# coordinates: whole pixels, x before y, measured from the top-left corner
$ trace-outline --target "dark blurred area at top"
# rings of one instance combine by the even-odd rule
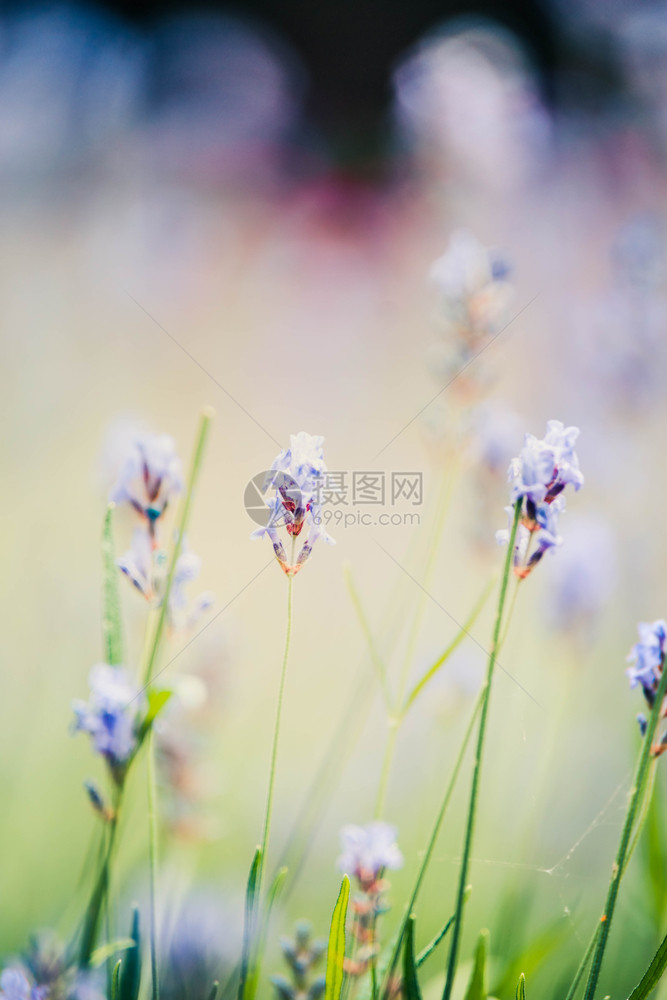
[[[392,71],[400,57],[428,31],[455,17],[489,18],[510,29],[525,46],[531,56],[548,103],[556,100],[555,75],[560,60],[573,62],[578,55],[567,43],[558,19],[538,0],[510,0],[506,2],[472,3],[461,0],[248,0],[240,4],[210,3],[198,6],[198,10],[235,15],[268,27],[291,46],[307,72],[306,115],[316,131],[322,135],[337,166],[363,170],[378,168],[388,152],[387,117],[390,103]],[[161,15],[179,13],[193,8],[179,2],[161,3],[154,0],[120,0],[105,6],[148,30]],[[591,76],[597,76],[603,89],[611,85],[610,68],[605,62],[604,50],[595,48],[585,56]]]
[[[199,136],[205,135],[216,115],[210,110],[222,94],[242,95],[232,129],[250,120],[253,141],[260,145],[273,130],[299,154],[302,170],[311,162],[353,174],[381,177],[397,148],[393,117],[393,75],[397,67],[428,34],[454,25],[484,23],[514,39],[532,76],[538,97],[551,114],[570,113],[602,121],[610,109],[613,117],[636,113],[617,44],[615,18],[632,10],[629,0],[611,0],[607,5],[569,0],[509,0],[505,2],[470,3],[463,0],[254,0],[240,4],[210,3],[196,5],[135,0],[88,4],[18,3],[8,0],[0,15],[0,58],[10,76],[0,79],[0,102],[16,92],[17,55],[29,15],[44,19],[67,12],[70,27],[85,23],[86,41],[50,54],[72,78],[74,115],[79,115],[76,100],[90,108],[90,132],[98,128],[83,70],[77,83],[77,63],[107,67],[97,75],[101,106],[107,93],[114,92],[113,114],[140,114],[143,124],[161,120],[166,135],[164,109],[177,106],[181,122],[192,121],[192,109],[204,105]],[[29,66],[21,77],[21,91],[31,109],[40,107],[39,88],[33,85]],[[247,47],[246,27],[278,60],[280,71]],[[32,40],[33,59],[41,66],[43,49],[50,49],[48,21]],[[12,135],[20,131],[21,101],[6,109]],[[49,103],[53,66],[41,82]],[[296,110],[290,120],[279,118],[288,106]],[[140,97],[130,99],[130,90],[141,77],[135,88]],[[123,93],[117,84],[124,72]],[[142,53],[127,57],[132,47]],[[96,57],[106,50],[106,63]],[[229,148],[234,146],[234,135],[229,133]],[[281,86],[290,92],[282,101]]]

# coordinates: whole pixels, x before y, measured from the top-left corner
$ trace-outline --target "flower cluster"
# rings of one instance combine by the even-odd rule
[[[667,646],[667,623],[660,618],[652,623],[642,623],[638,624],[639,642],[634,645],[627,659],[631,665],[626,671],[632,688],[640,685],[649,709],[653,708],[657,691],[663,671]],[[667,732],[652,746],[651,751],[654,756],[662,754],[667,748]],[[646,731],[647,721],[645,715],[639,714],[638,721],[643,735]],[[667,697],[663,702],[660,714],[661,719],[667,718]]]
[[[319,962],[326,949],[326,942],[312,940],[312,929],[308,921],[300,921],[295,928],[294,939],[282,938],[280,942],[283,955],[289,967],[291,980],[281,975],[270,976],[276,993],[277,1000],[319,1000],[325,990],[325,979],[323,975],[311,978],[312,972]]]
[[[118,478],[111,490],[109,500],[115,503],[128,503],[146,520],[150,534],[154,534],[156,522],[163,514],[172,498],[182,490],[182,465],[176,453],[173,439],[167,435],[146,434],[135,437],[126,456]]]
[[[506,318],[509,306],[514,296],[514,288],[508,280],[510,269],[508,262],[498,253],[483,246],[472,233],[460,229],[452,235],[448,248],[431,266],[430,279],[439,292],[445,329],[445,338],[432,353],[432,364],[438,375],[447,376],[453,371],[457,371],[477,353],[486,339],[497,331]]]
[[[120,474],[108,497],[113,503],[127,503],[141,516],[142,522],[133,532],[131,547],[117,560],[117,564],[134,586],[148,601],[160,604],[166,587],[167,557],[165,548],[160,542],[158,523],[170,502],[183,488],[181,461],[176,453],[173,440],[169,435],[139,434],[133,438],[122,465]],[[208,592],[200,594],[189,609],[185,589],[186,585],[198,577],[202,560],[184,544],[182,552],[176,566],[169,597],[168,612],[171,626],[191,627],[211,604],[214,597]]]
[[[116,562],[119,568],[146,600],[161,603],[166,585],[167,563],[167,551],[156,544],[156,538],[138,526],[133,532],[132,545]],[[213,595],[209,592],[202,592],[190,606],[186,591],[187,585],[195,580],[200,573],[202,561],[200,557],[190,550],[184,540],[181,553],[175,567],[168,603],[169,622],[174,626],[181,625],[188,628],[193,626],[213,601]]]
[[[403,866],[403,857],[396,841],[397,831],[395,827],[382,821],[374,821],[364,826],[348,825],[341,830],[342,853],[338,860],[338,869],[353,875],[357,880],[359,891],[351,903],[354,916],[352,932],[358,946],[354,960],[346,962],[346,969],[351,976],[362,975],[379,954],[379,944],[377,936],[377,918],[388,909],[384,896],[389,886],[388,882],[383,876],[387,869],[396,870]]]
[[[293,576],[299,571],[309,556],[315,543],[320,537],[328,544],[334,544],[333,540],[324,529],[321,516],[321,492],[327,468],[323,456],[323,437],[310,435],[302,431],[290,437],[290,447],[284,450],[276,457],[264,483],[264,493],[275,492],[265,500],[268,510],[266,524],[252,533],[251,538],[255,539],[267,535],[272,543],[275,556],[286,575]],[[279,533],[283,526],[290,537],[292,550],[289,559]],[[295,544],[305,525],[308,533],[296,559],[294,555]]]
[[[52,931],[43,931],[34,936],[25,954],[21,956],[21,960],[7,966],[0,976],[0,1000],[104,1000],[104,994],[101,988],[101,975],[99,970],[85,971],[76,968],[67,955],[65,947]]]
[[[95,751],[106,759],[114,779],[120,781],[138,743],[138,732],[144,703],[142,693],[128,672],[122,668],[101,663],[93,667],[90,676],[90,698],[88,702],[76,701],[72,705],[75,716],[73,730],[87,732],[91,737]]]
[[[576,491],[583,485],[583,479],[574,447],[580,431],[575,427],[565,427],[560,421],[550,420],[547,425],[547,431],[543,440],[527,433],[521,454],[510,463],[509,480],[512,484],[510,504],[506,509],[511,525],[517,504],[521,504],[521,517],[515,542],[514,561],[514,572],[521,579],[528,575],[546,552],[561,544],[562,540],[558,532],[559,517],[565,507],[563,491],[567,485],[572,485]],[[498,542],[507,544],[511,532],[503,530],[496,534]],[[534,552],[529,551],[534,544]]]

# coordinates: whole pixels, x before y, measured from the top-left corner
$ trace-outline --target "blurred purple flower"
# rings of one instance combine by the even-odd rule
[[[32,986],[22,969],[10,967],[4,970],[0,978],[0,1000],[46,1000],[48,990],[44,987]]]
[[[458,230],[453,233],[445,253],[433,262],[430,271],[430,279],[440,293],[445,318],[464,333],[471,340],[470,347],[474,348],[474,340],[481,335],[492,333],[502,322],[515,292],[507,279],[511,269],[506,259],[496,251],[488,249],[471,233],[465,230]]]
[[[137,732],[139,716],[143,703],[138,686],[125,669],[101,663],[92,668],[90,675],[91,696],[88,702],[75,701],[72,706],[75,716],[73,731],[85,731],[91,736],[95,751],[107,760],[113,772],[117,772],[128,762],[137,745]]]
[[[362,885],[375,882],[384,869],[399,869],[403,864],[403,857],[396,842],[397,830],[394,826],[381,821],[374,821],[364,826],[347,825],[341,829],[341,844],[343,852],[338,860],[338,866],[341,871],[352,873],[357,877]]]
[[[147,434],[135,438],[126,456],[117,481],[111,490],[109,500],[118,503],[129,503],[138,513],[147,518],[150,530],[154,531],[154,523],[163,513],[171,499],[183,489],[181,461],[176,454],[174,440],[168,435]]]
[[[116,561],[120,569],[147,600],[157,599],[159,603],[165,588],[167,568],[165,549],[156,548],[150,533],[140,527],[134,530],[131,548]],[[183,623],[187,627],[193,626],[214,600],[212,593],[204,592],[198,596],[190,608],[186,591],[187,586],[199,576],[202,562],[201,558],[189,549],[184,538],[181,554],[176,564],[169,599],[169,618],[173,627]]]

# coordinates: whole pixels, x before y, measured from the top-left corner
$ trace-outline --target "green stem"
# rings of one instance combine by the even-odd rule
[[[257,898],[260,894],[262,875],[265,866],[271,826],[277,758],[287,667],[291,638],[292,620],[293,582],[294,578],[290,575],[288,582],[287,616],[286,635],[282,663],[275,723],[274,728],[265,816],[261,848],[260,870],[258,875]]]
[[[210,408],[206,408],[201,412],[194,452],[193,452],[185,496],[180,513],[175,544],[172,553],[164,591],[152,640],[150,644],[142,676],[143,687],[147,687],[151,680],[167,618],[170,597],[176,566],[179,560],[190,514],[195,487],[201,467],[205,445],[213,413]]]
[[[599,925],[596,927],[585,952],[578,967],[565,999],[566,1000],[574,1000],[578,987],[587,966],[590,960],[597,938],[599,929]]]
[[[149,850],[150,894],[150,947],[152,986],[152,1000],[159,1000],[160,993],[159,988],[158,960],[157,949],[157,908],[156,904],[158,857],[158,832],[157,825],[155,755],[154,733],[152,727],[148,735],[147,775],[148,789]]]
[[[474,828],[484,746],[491,687],[501,635],[502,623],[514,553],[515,542],[521,513],[522,503],[521,499],[516,502],[503,573],[501,580],[499,598],[486,676],[481,693],[481,711],[471,786],[470,797],[454,917],[455,918],[449,952],[446,981],[443,993],[443,1000],[450,1000],[453,988],[461,936],[464,899],[474,832]]]
[[[389,730],[385,752],[383,759],[376,800],[374,815],[376,819],[380,819],[384,813],[388,784],[389,777],[393,760],[400,724],[400,720],[396,715],[388,718],[388,726]]]
[[[109,821],[109,827],[107,847],[103,857],[99,874],[95,882],[89,903],[86,911],[79,954],[79,964],[81,968],[87,968],[97,940],[99,924],[109,885],[111,864],[116,843],[116,837],[123,792],[122,784],[116,791],[113,816]]]
[[[283,705],[292,626],[293,576],[288,576],[287,616],[286,635],[282,663],[272,747],[265,815],[258,872],[252,912],[247,915],[250,949],[249,972],[239,991],[239,1000],[253,1000],[259,977],[259,954],[257,938],[257,908],[261,903],[261,888],[270,834],[273,806],[277,757]],[[294,539],[292,549],[294,550]]]
[[[436,844],[453,791],[457,781],[467,747],[470,741],[475,723],[482,703],[483,689],[479,693],[468,723],[453,769],[424,853],[410,898],[405,908],[404,912],[385,979],[384,997],[389,998],[391,980],[400,957],[403,940],[410,916],[414,911],[415,904]]]
[[[624,824],[615,859],[602,917],[600,918],[599,931],[583,1000],[593,1000],[595,993],[613,916],[621,879],[626,866],[626,858],[638,807],[641,801],[651,761],[651,748],[660,717],[663,703],[667,689],[667,669],[663,663],[661,676],[647,728],[643,738]]]

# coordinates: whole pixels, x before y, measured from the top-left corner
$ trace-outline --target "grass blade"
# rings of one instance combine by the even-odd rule
[[[451,916],[442,929],[432,940],[419,954],[416,959],[416,965],[418,969],[434,951],[444,938],[450,929],[454,921],[454,917]]]
[[[525,977],[523,973],[521,973],[517,986],[516,993],[516,1000],[525,1000]]]
[[[480,934],[476,948],[472,973],[465,995],[465,1000],[487,1000],[488,996],[487,975],[487,963],[489,934],[487,930],[483,930]]]
[[[640,982],[631,993],[629,1000],[644,1000],[655,987],[661,978],[667,964],[667,935],[666,935],[656,953]]]
[[[110,958],[117,952],[126,950],[135,946],[134,939],[128,938],[122,938],[103,945],[94,950],[91,956],[89,965],[93,968],[97,968]]]
[[[138,906],[134,905],[133,909],[131,931],[130,935],[133,941],[133,947],[127,950],[126,960],[120,980],[119,1000],[137,1000],[139,993],[141,978],[141,957],[140,918]]]
[[[103,577],[103,595],[102,624],[104,659],[109,665],[116,666],[122,664],[124,659],[124,646],[120,606],[119,583],[119,571],[116,563],[112,529],[112,516],[115,504],[108,504],[104,520],[102,539]]]
[[[415,919],[414,915],[410,915],[406,928],[404,941],[403,962],[403,983],[402,996],[407,1000],[421,1000],[421,993],[417,973],[417,966],[414,953],[414,929]]]
[[[207,1000],[216,1000],[219,988],[219,983],[216,979],[213,984],[210,992]]]
[[[326,980],[324,1000],[340,1000],[344,977],[345,939],[345,929],[350,890],[350,881],[348,876],[344,874],[339,894],[333,913],[328,944],[326,974]]]
[[[140,728],[137,739],[137,749],[141,746],[145,738],[152,727],[155,720],[162,711],[172,696],[173,692],[167,689],[153,689],[148,692],[147,701],[147,711]]]
[[[110,996],[111,1000],[119,1000],[119,995],[120,975],[122,963],[121,960],[118,960],[113,970],[111,981],[111,987]]]
[[[257,898],[258,878],[261,865],[262,852],[261,847],[257,846],[250,869],[246,890],[245,907],[245,919],[238,996],[239,1000],[243,1000],[251,967],[251,961],[255,932]]]

